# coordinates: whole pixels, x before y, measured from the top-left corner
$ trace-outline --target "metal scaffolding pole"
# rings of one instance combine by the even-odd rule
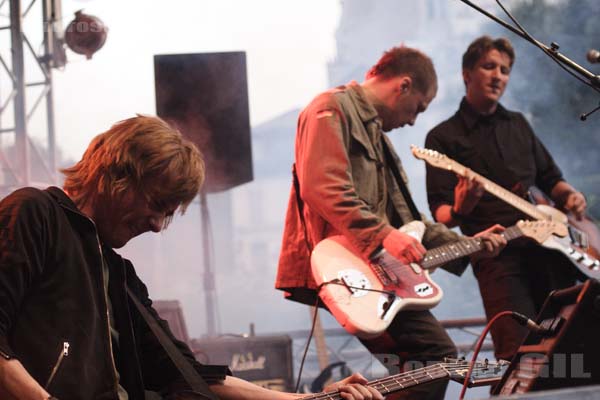
[[[46,99],[47,129],[48,147],[48,168],[52,173],[55,180],[55,176],[56,166],[56,150],[55,129],[54,114],[53,91],[52,76],[49,59],[50,55],[55,53],[56,49],[55,31],[51,27],[61,14],[60,9],[60,0],[43,0],[43,15],[44,37],[44,44],[45,54],[47,62],[45,64],[47,73],[46,76],[46,88],[47,86]]]
[[[20,0],[10,0],[10,21],[12,60],[13,87],[15,94],[13,99],[15,144],[17,158],[15,166],[17,170],[15,174],[19,179],[18,185],[24,186],[29,185],[30,177],[30,167],[28,145],[25,102],[26,99],[23,42],[22,17]]]
[[[14,134],[14,141],[0,141],[0,164],[2,176],[0,176],[0,198],[17,187],[22,186],[45,186],[56,183],[56,147],[52,82],[52,67],[56,65],[56,57],[62,50],[62,42],[55,36],[60,31],[56,25],[61,19],[61,7],[60,0],[32,0],[24,10],[20,0],[8,0],[10,25],[0,27],[0,32],[10,31],[10,62],[0,55],[0,70],[7,74],[12,84],[12,90],[5,96],[0,97],[0,135]],[[23,21],[36,3],[41,3],[42,11],[42,54],[37,54],[23,27]],[[45,101],[46,119],[46,140],[47,150],[39,151],[31,139],[28,125],[42,101]],[[33,82],[28,82],[27,77],[36,66],[41,73],[43,79]],[[3,120],[4,112],[8,110],[12,104],[14,125]],[[27,102],[29,88],[41,88],[41,94],[33,96],[31,104]],[[33,56],[34,64],[25,62],[27,51]],[[37,167],[38,176],[32,179],[33,165]],[[8,2],[4,0],[0,4],[0,9]]]

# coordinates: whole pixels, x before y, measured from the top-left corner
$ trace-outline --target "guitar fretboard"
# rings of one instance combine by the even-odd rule
[[[483,249],[484,245],[480,238],[472,238],[458,241],[450,244],[435,248],[427,251],[420,265],[424,269],[436,268],[449,262],[472,254]],[[523,234],[517,226],[511,226],[505,230],[502,234],[506,239],[508,241],[521,237]]]
[[[376,380],[369,382],[367,385],[377,390],[384,396],[398,391],[422,384],[441,379],[458,379],[459,381],[465,377],[469,364],[465,362],[453,362],[451,363],[440,363]],[[493,380],[499,380],[508,365],[492,364],[476,362],[473,369],[472,378],[472,383],[484,379],[490,382]],[[301,398],[300,400],[338,400],[342,399],[341,395],[339,391],[332,392],[320,393]]]
[[[479,174],[471,170],[470,175],[473,175],[475,179],[480,182],[485,190],[523,212],[527,215],[537,220],[547,220],[551,218],[550,216],[543,212],[542,212],[532,204],[520,197]],[[431,162],[428,157],[421,155],[421,157],[431,165],[446,170],[452,171],[461,176],[466,177],[468,168],[446,156],[441,156],[438,152],[438,153],[436,162]],[[443,162],[446,163],[445,168],[439,165],[440,157],[443,157]]]
[[[369,382],[367,385],[377,390],[383,395],[390,394],[397,391],[428,382],[439,379],[450,377],[450,373],[447,366],[443,364],[437,364],[431,366]],[[342,399],[340,391],[331,392],[315,394],[307,397],[303,397],[299,400],[337,400]],[[460,368],[467,370],[464,365]]]

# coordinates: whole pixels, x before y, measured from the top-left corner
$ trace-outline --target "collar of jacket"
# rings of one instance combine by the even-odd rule
[[[88,223],[90,224],[89,227],[93,228],[95,235],[96,233],[96,227],[94,221],[89,217],[81,212],[76,205],[68,195],[60,188],[52,186],[47,188],[46,191],[50,196],[54,198],[61,207],[79,216]],[[121,257],[111,248],[104,244],[105,243],[99,242],[102,247],[104,256],[109,257],[121,263],[123,262]]]
[[[96,227],[94,221],[89,217],[80,211],[76,204],[72,200],[61,188],[53,186],[46,188],[45,192],[49,195],[64,209],[68,211],[73,215],[80,218],[84,223],[90,225],[82,225],[88,228],[92,228],[96,236]]]
[[[363,88],[355,81],[350,81],[345,87],[353,104],[354,104],[362,121],[365,123],[375,119],[379,120],[380,119],[377,112],[370,101],[367,98]]]
[[[66,193],[61,189],[54,186],[46,188],[46,192],[51,195],[60,206],[76,213],[83,215],[76,205]]]

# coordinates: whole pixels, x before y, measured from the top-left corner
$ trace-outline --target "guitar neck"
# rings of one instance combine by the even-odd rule
[[[537,220],[545,220],[549,217],[544,213],[540,211],[532,204],[481,175],[473,171],[469,175],[473,175],[475,180],[481,183],[484,189],[488,192],[509,204],[518,209],[527,215]],[[461,164],[448,158],[448,165],[446,169],[452,171],[461,176],[466,177],[467,175],[467,168]]]
[[[472,238],[470,239],[462,240],[446,245],[435,248],[427,251],[420,265],[422,268],[427,269],[436,268],[449,262],[472,254],[483,249],[484,245],[481,238]],[[509,241],[523,236],[522,231],[516,226],[511,226],[501,234]]]
[[[450,373],[447,366],[443,364],[436,364],[431,366],[411,371],[369,382],[367,385],[377,390],[384,396],[404,389],[436,380],[450,377]],[[315,394],[307,397],[303,397],[299,400],[338,400],[342,399],[340,391],[331,392]]]

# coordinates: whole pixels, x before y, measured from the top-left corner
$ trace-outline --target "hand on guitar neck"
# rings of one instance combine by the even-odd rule
[[[485,191],[484,187],[479,181],[475,179],[475,174],[470,169],[466,169],[466,173],[464,177],[457,174],[458,182],[454,190],[454,204],[452,209],[455,214],[464,216],[469,214],[475,207],[483,195]]]
[[[323,389],[325,393],[334,392],[340,392],[340,396],[344,399],[354,399],[358,400],[362,399],[383,400],[384,398],[380,392],[371,386],[367,386],[368,380],[358,373],[355,373],[350,376],[342,380],[329,385]]]
[[[434,212],[435,220],[449,227],[454,227],[459,225],[464,217],[470,214],[477,205],[485,192],[483,184],[476,179],[476,173],[465,167],[464,175],[456,174],[458,181],[454,189],[454,203],[441,205]]]
[[[394,229],[385,237],[382,244],[384,249],[395,258],[407,264],[414,263],[419,263],[425,255],[426,250],[422,244],[414,237],[408,234],[395,229]]]
[[[484,247],[482,250],[470,256],[471,263],[474,263],[483,258],[492,258],[498,256],[507,244],[506,238],[501,234],[507,229],[499,224],[495,224],[495,225],[474,235],[474,237],[481,239]]]

